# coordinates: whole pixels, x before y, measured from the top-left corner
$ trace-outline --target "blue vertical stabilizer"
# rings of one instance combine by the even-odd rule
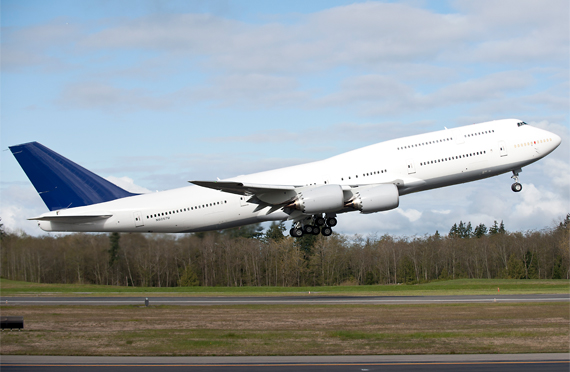
[[[89,205],[105,202],[121,198],[137,195],[129,192],[119,187],[53,151],[37,142],[31,142],[10,147],[10,149],[50,211]]]

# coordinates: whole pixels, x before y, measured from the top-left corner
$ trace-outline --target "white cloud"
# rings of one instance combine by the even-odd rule
[[[476,4],[458,1],[451,4],[457,11],[453,14],[442,14],[410,4],[373,2],[358,3],[326,9],[306,15],[288,16],[286,21],[274,17],[272,22],[249,23],[211,14],[153,14],[132,19],[124,18],[104,19],[81,27],[60,18],[46,24],[10,30],[3,46],[3,68],[18,68],[21,72],[26,66],[68,64],[79,55],[91,72],[86,74],[93,80],[69,83],[63,87],[58,103],[65,107],[128,111],[179,108],[207,101],[217,106],[256,109],[262,107],[294,107],[316,109],[327,107],[351,107],[366,115],[402,114],[408,111],[429,110],[463,104],[481,104],[487,111],[502,112],[541,105],[561,110],[567,108],[567,93],[561,96],[551,92],[522,92],[537,81],[534,73],[512,66],[548,66],[562,62],[565,71],[568,58],[568,5],[566,1],[551,1],[547,7],[537,2],[483,2]],[[191,73],[201,75],[200,79],[180,79],[166,94],[126,85],[124,79],[156,79],[161,73],[171,79]],[[337,70],[346,69],[347,73],[338,75],[341,82],[336,87],[305,84],[307,77]],[[486,65],[492,71],[485,74],[473,73],[473,64]]]
[[[406,210],[401,208],[397,208],[396,211],[407,218],[410,222],[414,222],[421,218],[422,214],[423,213],[419,211],[414,209],[408,209]]]
[[[84,82],[80,83],[69,84],[64,87],[61,95],[56,102],[63,107],[67,108],[98,109],[114,111],[164,110],[172,106],[172,102],[165,97],[155,97],[148,90],[137,88],[128,89],[97,82]]]
[[[562,199],[555,193],[538,188],[533,184],[525,184],[521,195],[523,200],[515,205],[513,213],[511,215],[511,220],[528,226],[529,219],[533,219],[539,221],[553,221],[570,212],[570,202],[568,198]]]
[[[139,194],[152,192],[151,190],[135,184],[131,178],[125,176],[121,177],[109,176],[105,178],[112,183],[132,193],[139,193]]]
[[[377,75],[365,75],[350,77],[343,82],[339,91],[316,100],[317,106],[348,106],[355,105],[367,114],[374,115],[390,113],[399,113],[411,110],[423,110],[449,106],[456,104],[479,104],[484,101],[493,103],[510,95],[516,95],[518,101],[520,92],[532,84],[534,79],[528,71],[508,71],[504,72],[493,73],[464,81],[452,83],[430,92],[422,93],[409,84],[405,84],[399,78]]]
[[[187,96],[187,102],[198,101],[211,101],[220,102],[224,106],[241,106],[245,105],[256,108],[263,106],[269,106],[273,107],[302,105],[309,97],[307,93],[303,92],[298,89],[298,81],[293,78],[252,73],[250,74],[234,74],[212,79],[207,85],[198,87],[191,87],[185,92],[181,92],[183,96]]]
[[[35,190],[31,185],[27,186],[20,186],[12,185],[1,189],[1,195],[0,216],[6,230],[12,232],[17,232],[22,231],[29,235],[36,235],[44,233],[37,225],[37,221],[30,221],[26,219],[38,216],[49,211]]]
[[[564,0],[553,0],[546,3],[529,0],[504,0],[499,2],[483,1],[457,1],[453,3],[462,14],[466,14],[467,21],[471,26],[480,25],[479,39],[475,47],[465,51],[462,56],[463,60],[519,64],[534,61],[542,61],[546,56],[552,61],[567,61],[570,35],[568,19],[569,10],[569,3]]]
[[[60,72],[70,69],[73,65],[60,56],[54,56],[84,36],[82,29],[76,25],[71,24],[62,18],[57,18],[46,24],[34,25],[25,28],[7,27],[2,27],[2,41],[1,66],[3,71],[10,72],[25,72],[27,68],[37,68],[42,71],[47,73]]]
[[[446,215],[451,213],[451,210],[447,209],[445,210],[431,210],[432,213],[441,214]]]
[[[502,3],[484,2],[484,6],[458,3],[459,14],[442,14],[405,4],[374,2],[359,3],[331,8],[283,22],[252,24],[207,14],[159,14],[128,20],[123,19],[113,20],[109,26],[86,35],[77,44],[85,51],[117,49],[122,50],[146,50],[168,53],[175,58],[182,58],[192,61],[205,57],[204,66],[223,69],[230,72],[283,73],[306,71],[317,71],[340,65],[369,68],[396,62],[433,61],[442,58],[473,62],[473,57],[480,61],[526,61],[539,59],[566,58],[568,48],[567,5],[563,2],[551,2],[549,6],[539,6],[533,1],[508,7]]]

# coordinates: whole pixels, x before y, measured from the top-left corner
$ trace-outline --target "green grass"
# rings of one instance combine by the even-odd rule
[[[224,296],[258,296],[311,294],[320,295],[387,295],[394,296],[417,295],[464,295],[487,294],[507,294],[570,293],[570,280],[522,280],[500,279],[464,279],[440,281],[414,285],[376,285],[342,286],[300,287],[133,287],[82,284],[43,284],[0,279],[0,292],[3,296],[26,295],[93,295],[113,295],[122,296],[148,294],[155,296],[165,295],[172,296],[199,296],[203,295]]]

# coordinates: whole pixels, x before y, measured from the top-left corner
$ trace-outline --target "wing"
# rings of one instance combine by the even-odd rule
[[[237,182],[215,181],[188,181],[191,183],[200,186],[240,195],[255,195],[265,193],[292,191],[302,186],[290,185],[271,185]]]
[[[286,204],[294,200],[297,196],[297,190],[303,186],[291,185],[269,185],[249,183],[220,181],[189,181],[196,185],[239,195],[250,196],[248,202],[259,204],[260,207],[275,206],[281,207]]]
[[[342,213],[357,210],[363,213],[371,213],[396,208],[399,203],[399,196],[398,187],[405,182],[399,179],[392,182],[371,184],[349,185],[330,184],[301,186],[293,185],[271,185],[237,182],[220,181],[216,182],[208,181],[191,181],[191,183],[204,187],[244,196],[249,196],[248,202],[257,204],[254,213],[268,207],[267,215],[281,209],[289,215],[288,219],[299,220],[304,219],[308,215],[327,213]]]

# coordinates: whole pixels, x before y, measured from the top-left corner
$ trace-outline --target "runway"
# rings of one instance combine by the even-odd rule
[[[287,356],[265,357],[69,357],[47,356],[1,356],[1,366],[3,371],[51,371],[60,370],[67,371],[78,370],[133,371],[210,371],[277,371],[442,371],[492,371],[496,370],[507,371],[529,371],[533,370],[550,371],[568,371],[570,354],[563,353],[559,354],[502,354],[446,355],[397,355],[375,356]]]
[[[321,304],[325,305],[362,304],[380,305],[399,304],[440,304],[463,303],[521,303],[544,302],[570,302],[570,294],[524,294],[522,295],[470,295],[430,296],[333,296],[307,295],[303,296],[229,297],[160,297],[154,296],[144,297],[140,296],[134,297],[93,297],[89,296],[65,297],[40,296],[34,297],[0,297],[0,305],[84,305],[144,305],[147,298],[150,306],[155,305],[249,305],[253,304],[268,305],[276,305]]]

